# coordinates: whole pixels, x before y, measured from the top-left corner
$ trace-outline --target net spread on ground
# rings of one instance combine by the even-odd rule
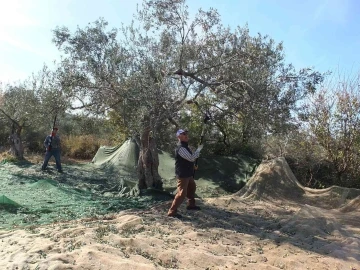
[[[0,228],[7,228],[56,222],[107,214],[133,208],[147,208],[160,201],[171,200],[176,189],[176,180],[174,170],[174,157],[169,153],[159,151],[159,173],[163,180],[164,192],[150,189],[140,192],[137,187],[137,174],[136,169],[139,154],[139,150],[135,142],[128,140],[124,144],[114,147],[100,147],[93,159],[90,163],[78,165],[64,165],[64,174],[58,174],[52,161],[46,173],[40,170],[41,164],[34,164],[27,162],[16,164],[8,163],[0,165]],[[236,192],[243,186],[258,164],[256,160],[239,156],[237,157],[200,157],[199,162],[199,169],[196,173],[198,197],[214,197]]]

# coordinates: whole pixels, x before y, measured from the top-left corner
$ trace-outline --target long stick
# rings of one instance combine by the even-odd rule
[[[50,141],[48,147],[49,150],[51,150],[53,138],[54,137],[53,133],[54,134],[53,132],[56,125],[56,123],[57,113],[54,118],[53,126],[52,129]]]
[[[208,121],[209,119],[210,121],[210,118],[206,113],[203,121],[202,130],[202,131],[200,139],[200,145],[203,144],[204,137],[205,133],[206,125]],[[195,173],[197,169],[198,159],[198,157],[195,161],[194,166],[193,178],[195,178]]]
[[[53,126],[53,130],[55,128],[56,124],[57,113],[54,118]]]

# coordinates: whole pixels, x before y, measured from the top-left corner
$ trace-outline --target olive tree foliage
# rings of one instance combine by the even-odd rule
[[[70,89],[69,96],[79,104],[76,108],[86,109],[94,113],[102,113],[107,114],[113,110],[120,115],[129,133],[138,143],[140,147],[140,154],[138,167],[140,188],[154,187],[160,189],[163,184],[157,170],[159,164],[156,143],[156,135],[161,124],[173,113],[175,106],[175,100],[178,100],[180,95],[178,89],[171,80],[163,79],[161,74],[162,66],[162,59],[158,54],[158,44],[152,39],[141,34],[131,27],[124,29],[124,40],[120,41],[117,38],[118,31],[114,29],[106,32],[107,21],[100,20],[84,29],[78,29],[72,35],[67,28],[59,28],[54,31],[54,41],[64,53],[65,57],[62,63],[65,71],[62,83]]]
[[[43,126],[49,131],[53,128],[55,117],[56,117],[55,126],[61,126],[61,122],[64,115],[66,111],[70,109],[71,106],[70,99],[68,96],[68,91],[62,80],[64,71],[61,65],[57,65],[53,70],[49,68],[45,65],[42,70],[32,77],[32,85],[36,92],[40,105],[38,109],[41,116],[37,119],[42,122],[36,124]]]
[[[310,132],[324,149],[326,160],[330,162],[335,170],[336,174],[336,180],[335,184],[346,186],[359,186],[360,146],[360,79],[359,75],[350,77],[339,77],[333,77],[324,84],[321,89],[312,95],[304,105],[304,111],[302,116]]]
[[[32,76],[31,81],[31,85],[36,93],[39,103],[37,113],[38,114],[33,116],[31,127],[25,130],[24,138],[25,138],[27,150],[37,152],[44,150],[43,142],[46,135],[50,133],[54,125],[60,128],[62,134],[64,134],[64,129],[68,123],[65,117],[65,113],[70,107],[64,88],[61,83],[60,76],[62,73],[61,67],[55,67],[54,69],[50,69],[45,65],[40,71]]]
[[[290,111],[298,111],[297,102],[305,97],[309,92],[313,92],[318,84],[323,81],[323,75],[309,68],[305,68],[297,71],[290,65],[285,63],[282,43],[276,44],[274,40],[260,34],[254,37],[249,36],[249,29],[238,27],[233,30],[221,25],[219,15],[216,10],[211,9],[207,11],[200,10],[194,20],[190,21],[185,1],[171,0],[145,1],[143,8],[139,13],[139,18],[145,22],[145,29],[155,31],[163,42],[163,53],[168,55],[168,75],[181,81],[185,88],[190,90],[187,98],[198,100],[203,110],[211,113],[213,122],[220,140],[227,146],[232,146],[236,143],[246,144],[252,139],[258,139],[269,133],[285,133],[293,126],[289,123],[292,117]]]
[[[240,133],[244,141],[256,134],[266,134],[267,130],[279,129],[290,117],[290,110],[294,108],[296,101],[314,88],[321,78],[320,74],[307,69],[298,72],[283,63],[282,45],[262,36],[251,38],[247,28],[238,28],[232,31],[221,24],[219,14],[213,8],[208,11],[199,10],[192,20],[184,0],[161,0],[157,1],[144,1],[141,9],[137,12],[138,28],[135,24],[119,29],[107,30],[108,23],[103,19],[72,32],[65,27],[59,27],[54,30],[54,42],[64,54],[62,82],[68,91],[67,95],[77,101],[78,107],[97,113],[107,113],[114,110],[121,118],[128,134],[135,139],[140,147],[140,154],[138,166],[140,188],[153,187],[161,187],[162,183],[158,171],[157,141],[167,120],[177,128],[180,114],[188,104],[197,104],[198,111],[211,113],[215,128],[214,135],[225,137],[224,142],[229,143],[227,136],[231,133],[235,139]]]

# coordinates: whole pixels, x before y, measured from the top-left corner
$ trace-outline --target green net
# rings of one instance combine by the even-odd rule
[[[242,187],[258,165],[258,161],[248,157],[237,155],[239,156],[226,157],[222,156],[200,157],[198,163],[199,168],[195,176],[197,183],[197,192],[198,196],[205,197],[216,196],[236,192]],[[92,161],[95,167],[106,171],[110,174],[118,174],[120,183],[130,191],[134,191],[138,180],[136,172],[139,150],[137,145],[134,141],[128,140],[124,144],[114,147],[101,146]],[[173,193],[176,189],[176,179],[174,169],[175,160],[172,154],[159,150],[159,166],[158,171],[164,183],[163,186],[165,190]]]
[[[21,205],[5,196],[6,195],[1,195],[0,198],[0,209],[2,209],[9,212],[16,212],[16,211]]]
[[[174,171],[174,158],[172,154],[159,151],[159,173],[163,180],[164,191],[160,191],[148,189],[140,192],[137,188],[138,179],[136,169],[139,154],[139,150],[135,142],[128,140],[124,144],[114,147],[101,147],[90,163],[74,165],[63,164],[64,174],[57,173],[53,159],[50,163],[47,172],[40,171],[41,164],[16,164],[8,163],[0,165],[0,194],[3,194],[0,201],[0,228],[7,228],[38,224],[42,224],[103,215],[127,209],[135,209],[148,208],[155,203],[171,200],[176,187],[176,181]],[[197,185],[196,196],[201,197],[209,197],[232,193],[237,191],[243,186],[253,170],[257,165],[256,161],[242,156],[232,157],[214,157],[199,158],[199,169],[196,173]]]
[[[50,168],[48,172],[44,173],[39,170],[39,165],[33,165],[27,168],[20,168],[13,164],[5,164],[0,169],[0,193],[7,195],[1,198],[0,211],[0,229],[26,226],[31,225],[52,223],[84,218],[100,216],[128,209],[140,209],[147,208],[153,204],[170,198],[154,196],[150,193],[143,196],[131,196],[130,189],[118,184],[118,177],[94,168],[92,164],[80,165],[64,166],[65,174],[58,174],[55,168]]]

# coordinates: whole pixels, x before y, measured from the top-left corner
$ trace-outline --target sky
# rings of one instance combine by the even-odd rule
[[[200,8],[206,10],[212,7],[219,11],[223,25],[233,27],[248,25],[251,35],[261,34],[269,36],[277,42],[283,42],[285,48],[286,62],[291,63],[297,68],[312,67],[319,71],[337,70],[343,73],[360,73],[360,1],[356,0],[210,0],[188,0],[187,4],[191,13],[195,13]],[[52,30],[59,26],[65,26],[74,31],[78,26],[82,28],[101,17],[108,21],[110,28],[130,24],[138,4],[142,4],[140,0],[0,0],[0,82],[9,83],[27,78],[41,69],[44,63],[50,65],[60,57],[60,53],[52,42]]]

